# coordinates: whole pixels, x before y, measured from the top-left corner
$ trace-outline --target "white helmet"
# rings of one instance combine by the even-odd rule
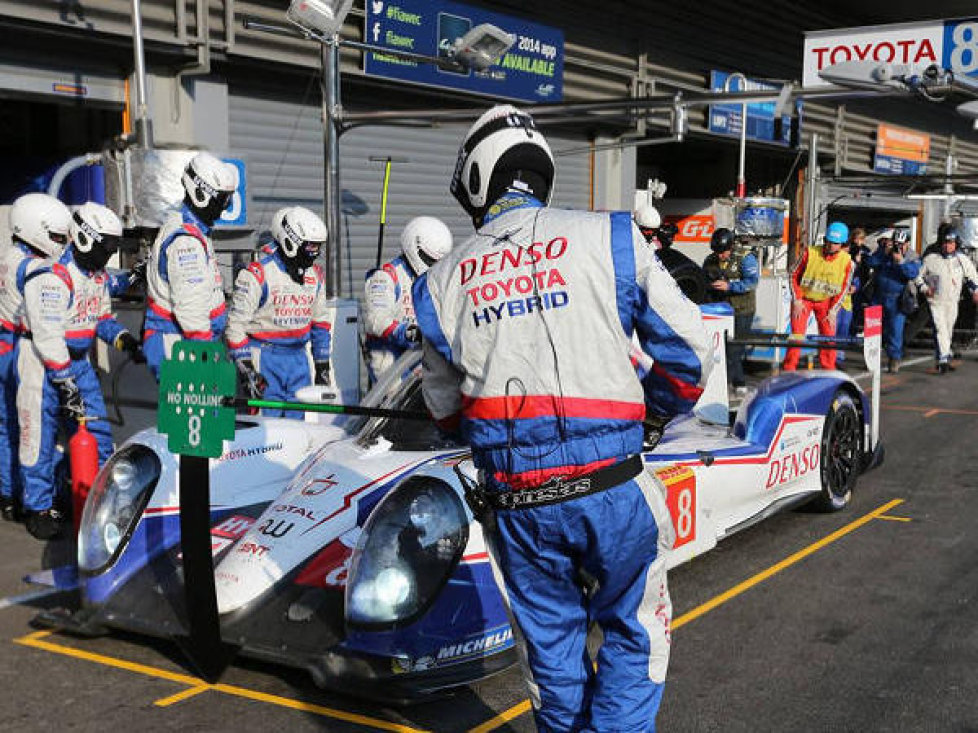
[[[410,220],[404,228],[401,235],[401,244],[404,255],[416,275],[421,275],[432,265],[446,255],[451,249],[453,245],[453,237],[447,226],[439,219],[429,216],[421,216]]]
[[[546,204],[550,200],[555,172],[553,155],[545,138],[537,129],[533,117],[511,105],[498,105],[482,115],[469,130],[460,148],[450,188],[451,192],[479,226],[488,207],[509,188],[524,189]]]
[[[69,209],[57,199],[49,195],[41,193],[30,193],[17,198],[9,211],[9,223],[12,236],[24,242],[47,256],[56,257],[60,255],[68,239],[71,216]]]
[[[662,221],[661,216],[656,208],[651,205],[647,204],[641,206],[635,210],[633,217],[636,224],[642,229],[656,229],[661,225]]]
[[[278,246],[287,267],[294,278],[301,276],[307,268],[311,266],[319,255],[328,237],[327,227],[315,213],[301,206],[280,209],[273,217],[271,233]]]
[[[183,187],[193,207],[199,211],[204,219],[210,222],[214,222],[227,207],[238,184],[237,167],[225,163],[208,152],[201,152],[194,156],[184,171],[182,178]]]
[[[108,260],[118,248],[123,232],[123,226],[117,215],[105,206],[92,202],[87,202],[76,209],[73,213],[70,228],[70,235],[75,254],[75,260],[81,267],[90,271],[97,271],[103,269]]]

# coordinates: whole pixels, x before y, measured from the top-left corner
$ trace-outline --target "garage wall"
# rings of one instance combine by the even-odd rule
[[[458,144],[469,125],[463,124],[428,128],[406,127],[362,127],[345,133],[341,139],[342,229],[340,233],[343,295],[361,295],[364,272],[375,265],[384,163],[388,155],[393,159],[388,198],[387,221],[383,257],[387,260],[399,251],[399,233],[408,220],[417,215],[433,215],[446,222],[458,242],[472,232],[471,223],[448,190]],[[282,206],[302,205],[322,214],[324,146],[317,87],[288,93],[243,85],[231,85],[229,99],[230,153],[247,161],[251,194],[250,225],[259,233],[269,226],[273,213]],[[587,154],[559,155],[562,149],[579,148],[586,142],[565,133],[548,136],[558,158],[558,179],[552,204],[569,208],[589,208],[589,167]]]

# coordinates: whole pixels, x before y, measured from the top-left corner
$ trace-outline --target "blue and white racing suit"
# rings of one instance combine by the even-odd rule
[[[15,349],[18,338],[23,331],[23,298],[17,286],[17,272],[32,259],[40,259],[26,246],[19,243],[11,243],[0,251],[0,402],[0,492],[0,497],[21,499],[21,485],[18,458],[19,433],[16,408],[17,382],[15,368],[16,356]]]
[[[405,351],[419,346],[406,338],[408,327],[416,323],[411,290],[416,277],[403,255],[398,257],[367,273],[365,283],[364,320],[365,344],[368,350],[368,368],[371,383],[375,382]]]
[[[112,345],[125,330],[112,315],[107,276],[103,270],[92,273],[77,266],[70,246],[56,263],[50,260],[32,260],[22,270],[17,283],[24,297],[25,322],[29,332],[18,342],[16,371],[19,379],[17,406],[20,425],[20,460],[24,491],[24,508],[32,512],[50,509],[54,496],[58,427],[66,425],[70,437],[78,426],[62,414],[59,391],[52,380],[73,377],[81,394],[87,416],[97,418],[86,425],[97,441],[100,467],[112,453],[112,437],[99,381],[88,355],[95,336]]]
[[[209,237],[210,229],[184,204],[180,211],[171,215],[161,229],[152,247],[147,270],[147,309],[144,329],[143,348],[148,365],[158,382],[160,363],[169,357],[173,344],[180,339],[215,341],[223,334],[227,316],[221,276]]]
[[[588,474],[641,453],[646,393],[663,418],[691,410],[704,387],[713,358],[698,308],[684,297],[626,212],[607,214],[546,209],[532,198],[509,194],[494,206],[478,233],[431,268],[414,286],[414,305],[424,338],[423,391],[429,410],[444,428],[458,427],[490,492],[519,491]],[[545,506],[497,511],[484,527],[498,582],[510,612],[540,731],[652,731],[668,666],[671,602],[667,590],[664,555],[675,539],[662,484],[645,471],[608,490]],[[632,332],[655,362],[645,381],[645,394],[628,357]],[[605,637],[594,668],[585,647],[589,621],[597,621]],[[585,597],[578,584],[582,570],[599,581],[594,597]]]
[[[312,357],[316,362],[329,361],[331,342],[331,312],[326,300],[324,275],[318,265],[307,269],[302,284],[298,283],[289,275],[276,248],[238,273],[236,280],[226,336],[233,359],[250,359],[268,384],[263,399],[287,401],[295,397],[296,391],[312,383],[312,371],[306,346],[311,342]],[[302,419],[301,412],[264,409],[262,414]]]

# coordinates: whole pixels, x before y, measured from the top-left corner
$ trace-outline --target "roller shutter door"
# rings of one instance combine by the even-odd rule
[[[428,128],[402,127],[362,127],[345,133],[341,139],[341,239],[342,295],[361,297],[364,273],[375,265],[385,157],[393,158],[383,256],[387,260],[399,252],[400,229],[414,216],[430,214],[446,222],[458,243],[472,232],[472,225],[448,190],[458,145],[468,124]],[[266,230],[276,209],[289,205],[302,205],[323,214],[323,138],[319,103],[303,102],[299,94],[290,98],[273,91],[231,86],[229,102],[231,155],[246,159],[251,197],[249,224],[258,231]],[[558,181],[552,205],[569,208],[587,208],[589,204],[588,155],[571,155],[558,158]],[[548,136],[554,150],[582,146],[582,140],[565,136]]]

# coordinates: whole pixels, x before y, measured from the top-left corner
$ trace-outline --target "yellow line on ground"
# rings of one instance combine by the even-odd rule
[[[978,416],[978,411],[972,410],[934,407],[930,406],[922,406],[891,404],[881,404],[881,409],[886,410],[908,411],[924,413],[924,417],[928,417],[938,414],[945,414],[971,416]]]
[[[367,726],[381,730],[394,731],[398,733],[424,733],[422,729],[415,728],[284,697],[260,692],[237,686],[222,684],[209,685],[199,678],[79,649],[46,641],[42,639],[54,632],[47,630],[34,633],[14,640],[18,644],[115,668],[186,685],[190,688],[170,697],[157,701],[156,705],[169,705],[207,690],[212,690],[231,695]]]
[[[904,522],[912,522],[914,519],[907,517],[903,517],[888,515],[878,515],[877,519],[889,521]]]
[[[39,649],[132,672],[175,682],[195,688],[206,684],[203,680],[192,676],[176,673],[166,670],[99,654],[41,640],[36,633],[13,641],[19,644]],[[42,633],[48,635],[53,632],[47,631]]]
[[[783,570],[797,563],[821,549],[875,519],[897,505],[903,503],[904,499],[895,499],[843,527],[822,539],[797,552],[772,566],[686,613],[673,621],[671,629],[675,630],[703,615],[768,579]]]
[[[202,693],[214,689],[209,683],[195,687],[188,688],[171,696],[154,701],[154,705],[158,707],[167,707],[178,703]]]
[[[516,718],[531,711],[532,707],[529,700],[523,700],[523,701],[476,727],[471,729],[468,733],[488,733]]]
[[[419,729],[280,696],[222,683],[210,685],[199,679],[161,669],[43,641],[53,631],[39,631],[13,641],[19,644],[102,664],[125,670],[186,684],[190,688],[155,702],[162,708],[209,690],[292,709],[400,733],[424,733]],[[769,578],[873,520],[912,521],[908,518],[888,516],[886,512],[905,500],[895,499],[871,512],[710,600],[674,620],[672,626],[673,631],[700,617]],[[531,710],[530,700],[524,700],[471,730],[468,733],[488,733]]]
[[[399,733],[424,733],[423,729],[416,728],[330,708],[293,699],[236,686],[220,683],[213,685],[213,689],[226,694],[297,710],[369,726],[383,730],[395,731]]]
[[[784,569],[794,564],[847,534],[875,519],[886,519],[912,521],[908,519],[892,517],[883,513],[905,501],[901,499],[895,499],[836,531],[819,541],[794,554],[782,561],[674,620],[671,627],[674,630],[700,617]],[[521,702],[475,728],[471,729],[468,733],[489,733],[513,719],[530,711],[532,707],[528,699]]]

